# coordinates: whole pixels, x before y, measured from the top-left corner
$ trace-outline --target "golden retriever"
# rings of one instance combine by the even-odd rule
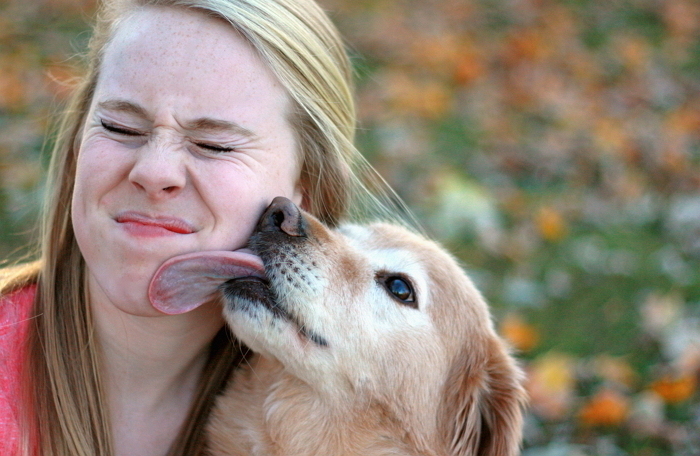
[[[256,353],[247,364],[236,370],[225,392],[218,398],[207,429],[211,455],[295,456],[380,455],[511,456],[519,453],[525,396],[522,373],[494,329],[486,302],[454,259],[439,246],[402,228],[386,224],[329,229],[284,198],[276,198],[264,214],[250,241],[250,247],[261,260],[241,254],[223,262],[235,269],[235,278],[222,285],[224,316],[236,336]]]

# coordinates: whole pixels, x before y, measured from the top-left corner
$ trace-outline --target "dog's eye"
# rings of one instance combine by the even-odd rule
[[[399,276],[387,276],[379,278],[381,283],[391,296],[397,300],[402,304],[404,304],[414,308],[417,308],[414,291],[410,281],[403,277]]]

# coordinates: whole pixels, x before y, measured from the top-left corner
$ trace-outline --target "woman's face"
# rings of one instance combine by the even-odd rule
[[[107,48],[81,141],[72,207],[72,221],[78,243],[87,264],[91,295],[96,299],[114,304],[121,310],[136,315],[161,315],[147,303],[146,290],[153,273],[163,261],[175,255],[202,250],[234,250],[244,246],[260,214],[274,197],[280,195],[302,202],[295,137],[287,119],[291,104],[279,82],[247,43],[228,24],[196,12],[172,8],[151,8],[139,11],[123,22]]]

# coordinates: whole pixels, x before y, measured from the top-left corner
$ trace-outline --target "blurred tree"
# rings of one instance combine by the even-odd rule
[[[348,40],[356,70],[360,112],[359,147],[418,215],[425,227],[457,254],[494,307],[504,334],[520,349],[529,374],[533,407],[526,431],[527,455],[587,454],[699,455],[700,403],[696,386],[700,369],[700,167],[700,3],[694,0],[621,0],[607,3],[590,0],[321,0]],[[70,90],[87,39],[86,24],[96,7],[91,0],[5,0],[0,6],[0,255],[7,259],[31,237],[41,193],[42,171],[51,142],[51,120]]]

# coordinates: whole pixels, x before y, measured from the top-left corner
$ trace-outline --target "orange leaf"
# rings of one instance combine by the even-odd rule
[[[565,237],[567,232],[566,223],[562,215],[556,210],[550,207],[542,207],[539,211],[536,217],[536,224],[540,233],[544,239],[551,241],[557,241]]]
[[[15,109],[20,107],[25,103],[27,89],[26,85],[20,73],[16,71],[12,71],[5,68],[0,68],[0,106]]]
[[[684,107],[671,112],[666,119],[664,123],[667,129],[672,132],[678,134],[691,134],[700,130],[700,109],[695,109],[688,107]]]
[[[510,62],[508,63],[514,63],[519,60],[539,60],[547,56],[550,52],[549,44],[544,36],[536,30],[532,29],[524,29],[513,33],[510,38],[507,44],[507,58]]]
[[[485,73],[485,69],[484,66],[474,53],[467,53],[460,58],[454,72],[454,79],[457,84],[463,85],[467,85],[472,82]]]
[[[692,397],[697,387],[697,381],[695,376],[691,375],[673,376],[667,375],[652,383],[651,389],[663,399],[666,403],[677,403],[682,402]]]
[[[591,426],[615,426],[619,425],[626,419],[629,409],[629,399],[618,392],[608,389],[603,389],[594,395],[582,408],[579,413],[579,419],[584,425]]]
[[[539,335],[535,327],[527,323],[520,317],[511,313],[502,322],[500,330],[502,335],[519,351],[527,352],[533,349],[539,342]]]
[[[390,73],[386,84],[388,100],[392,109],[401,114],[409,114],[416,115],[427,118],[437,118],[444,114],[449,108],[450,96],[445,85],[435,81],[426,81],[412,78],[402,73]]]

